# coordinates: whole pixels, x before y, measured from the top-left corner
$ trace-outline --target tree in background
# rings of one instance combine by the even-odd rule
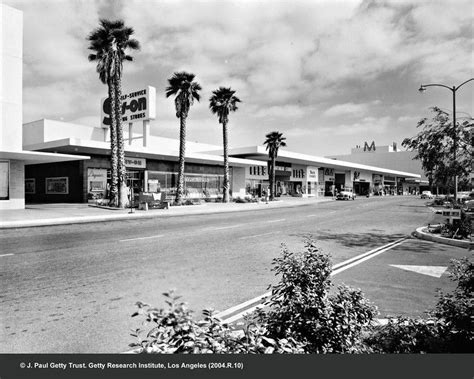
[[[185,156],[186,128],[186,121],[189,111],[195,100],[200,101],[199,91],[203,88],[196,82],[194,82],[195,74],[184,72],[175,72],[172,77],[168,79],[169,85],[166,89],[166,98],[172,95],[176,95],[175,99],[176,117],[180,119],[180,139],[179,162],[178,180],[175,201],[176,204],[181,204],[184,192],[184,178]]]
[[[417,128],[423,128],[416,136],[409,138],[405,138],[402,143],[405,148],[417,152],[414,159],[419,159],[431,186],[443,186],[449,189],[454,187],[454,176],[458,176],[461,187],[467,183],[472,165],[472,153],[471,134],[474,123],[470,120],[466,120],[454,127],[447,112],[444,111],[437,107],[432,107],[434,115],[431,120],[424,118],[418,122]],[[457,136],[457,142],[456,161],[453,160],[455,146],[454,141]]]
[[[111,149],[111,204],[124,208],[127,201],[125,157],[123,133],[122,125],[121,82],[124,60],[131,61],[134,59],[126,53],[126,49],[139,49],[139,42],[131,37],[134,32],[133,28],[126,27],[123,20],[111,21],[101,18],[100,26],[91,33],[88,37],[90,44],[89,49],[96,53],[88,55],[89,61],[97,61],[97,70],[100,79],[103,83],[108,85],[108,91],[111,112],[110,123]]]
[[[283,137],[283,134],[277,131],[266,134],[266,139],[264,142],[264,144],[269,153],[269,169],[270,191],[270,200],[273,200],[275,196],[275,171],[276,159],[278,155],[279,147],[286,147],[285,137]]]
[[[213,94],[210,99],[210,104],[209,106],[212,113],[218,115],[218,119],[223,128],[223,143],[224,165],[223,201],[225,203],[229,202],[229,173],[228,150],[228,120],[229,113],[238,110],[237,103],[242,101],[237,97],[235,96],[235,92],[230,88],[221,87],[217,90],[213,91]]]

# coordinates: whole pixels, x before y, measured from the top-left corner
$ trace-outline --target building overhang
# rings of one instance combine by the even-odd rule
[[[110,155],[110,143],[106,142],[88,140],[84,140],[76,138],[66,138],[32,145],[24,146],[25,149],[36,152],[39,151],[45,151],[57,153],[68,154]],[[149,159],[173,161],[177,162],[179,159],[179,152],[171,150],[165,150],[157,151],[147,147],[131,145],[125,145],[125,154],[130,157],[137,157]],[[197,152],[188,152],[185,156],[185,162],[201,164],[223,165],[223,157],[218,155],[208,154]],[[255,160],[229,157],[229,164],[234,167],[246,167],[262,165],[261,160]]]
[[[281,150],[279,150],[277,160],[282,162],[286,162],[295,164],[329,168],[345,170],[350,169],[368,171],[378,174],[391,175],[408,178],[421,178],[421,175],[412,173],[372,166],[322,157],[314,156]],[[230,149],[229,154],[230,156],[248,159],[268,161],[268,153],[265,146],[253,146]]]
[[[0,159],[12,160],[16,160],[24,162],[27,165],[49,163],[62,162],[66,161],[85,160],[90,159],[90,156],[77,155],[61,154],[42,152],[23,151],[0,151]]]

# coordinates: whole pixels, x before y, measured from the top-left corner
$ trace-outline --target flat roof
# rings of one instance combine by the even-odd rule
[[[31,151],[51,151],[64,153],[68,154],[81,153],[93,155],[110,155],[110,143],[101,141],[85,140],[77,138],[67,138],[25,146],[23,147]],[[125,155],[132,157],[137,157],[151,159],[158,159],[174,161],[178,161],[180,154],[176,151],[156,151],[156,148],[151,149],[146,147],[135,145],[128,145],[125,140]],[[198,152],[187,152],[185,156],[186,161],[190,163],[198,163],[219,165],[223,165],[223,158],[221,155],[209,154]],[[244,159],[236,157],[229,157],[229,164],[236,167],[245,167],[258,165],[262,165],[261,160]]]
[[[18,160],[23,162],[28,165],[35,164],[50,163],[67,161],[82,160],[86,160],[91,158],[89,156],[77,155],[61,154],[44,152],[28,151],[22,150],[24,151],[0,151],[0,159]]]
[[[392,175],[409,178],[421,178],[421,175],[413,173],[406,172],[361,164],[328,158],[303,154],[288,151],[280,149],[277,158],[278,161],[304,165],[338,169],[355,169],[369,171],[374,173]],[[256,146],[234,148],[229,150],[229,156],[257,160],[268,160],[268,153],[265,146],[258,145]]]

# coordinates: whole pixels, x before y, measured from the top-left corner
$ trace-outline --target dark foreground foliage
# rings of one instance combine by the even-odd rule
[[[360,290],[344,286],[333,289],[330,276],[332,270],[329,256],[319,251],[312,240],[308,240],[304,252],[292,253],[283,245],[282,254],[273,261],[273,270],[280,278],[279,283],[271,288],[271,298],[265,303],[266,307],[247,319],[244,327],[238,330],[216,318],[212,310],[204,310],[202,319],[198,322],[183,301],[172,292],[165,293],[167,308],[155,308],[141,302],[137,303],[138,311],[131,316],[140,316],[145,319],[142,326],[131,334],[137,340],[129,345],[139,352],[150,353],[396,353],[473,352],[472,306],[473,302],[474,273],[473,264],[466,258],[453,263],[450,277],[458,283],[455,292],[448,294],[439,293],[436,308],[431,312],[428,320],[395,317],[387,325],[379,326],[374,323],[377,312],[376,307],[368,301]]]

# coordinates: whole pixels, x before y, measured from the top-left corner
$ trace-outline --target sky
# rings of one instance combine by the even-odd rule
[[[422,118],[430,116],[430,107],[437,106],[452,112],[452,94],[447,88],[431,87],[423,94],[418,93],[419,84],[438,83],[452,87],[474,77],[474,3],[470,0],[419,1],[293,0],[289,1],[211,0],[204,1],[140,0],[0,0],[24,12],[23,103],[23,123],[46,118],[100,127],[100,102],[107,94],[107,87],[100,82],[93,63],[88,61],[87,37],[101,19],[122,19],[135,30],[134,36],[141,44],[141,50],[130,52],[135,61],[123,63],[123,92],[154,86],[157,92],[157,116],[151,123],[151,134],[179,139],[179,120],[175,117],[174,100],[165,96],[166,81],[177,71],[192,72],[202,88],[201,101],[192,105],[187,122],[187,140],[222,145],[222,128],[209,110],[209,96],[220,86],[231,87],[242,101],[238,110],[230,115],[229,144],[234,147],[262,144],[267,133],[280,130],[286,138],[287,150],[319,156],[350,153],[351,148],[374,140],[377,145],[387,145],[415,135],[417,122]],[[474,80],[456,91],[457,118],[474,116]]]

